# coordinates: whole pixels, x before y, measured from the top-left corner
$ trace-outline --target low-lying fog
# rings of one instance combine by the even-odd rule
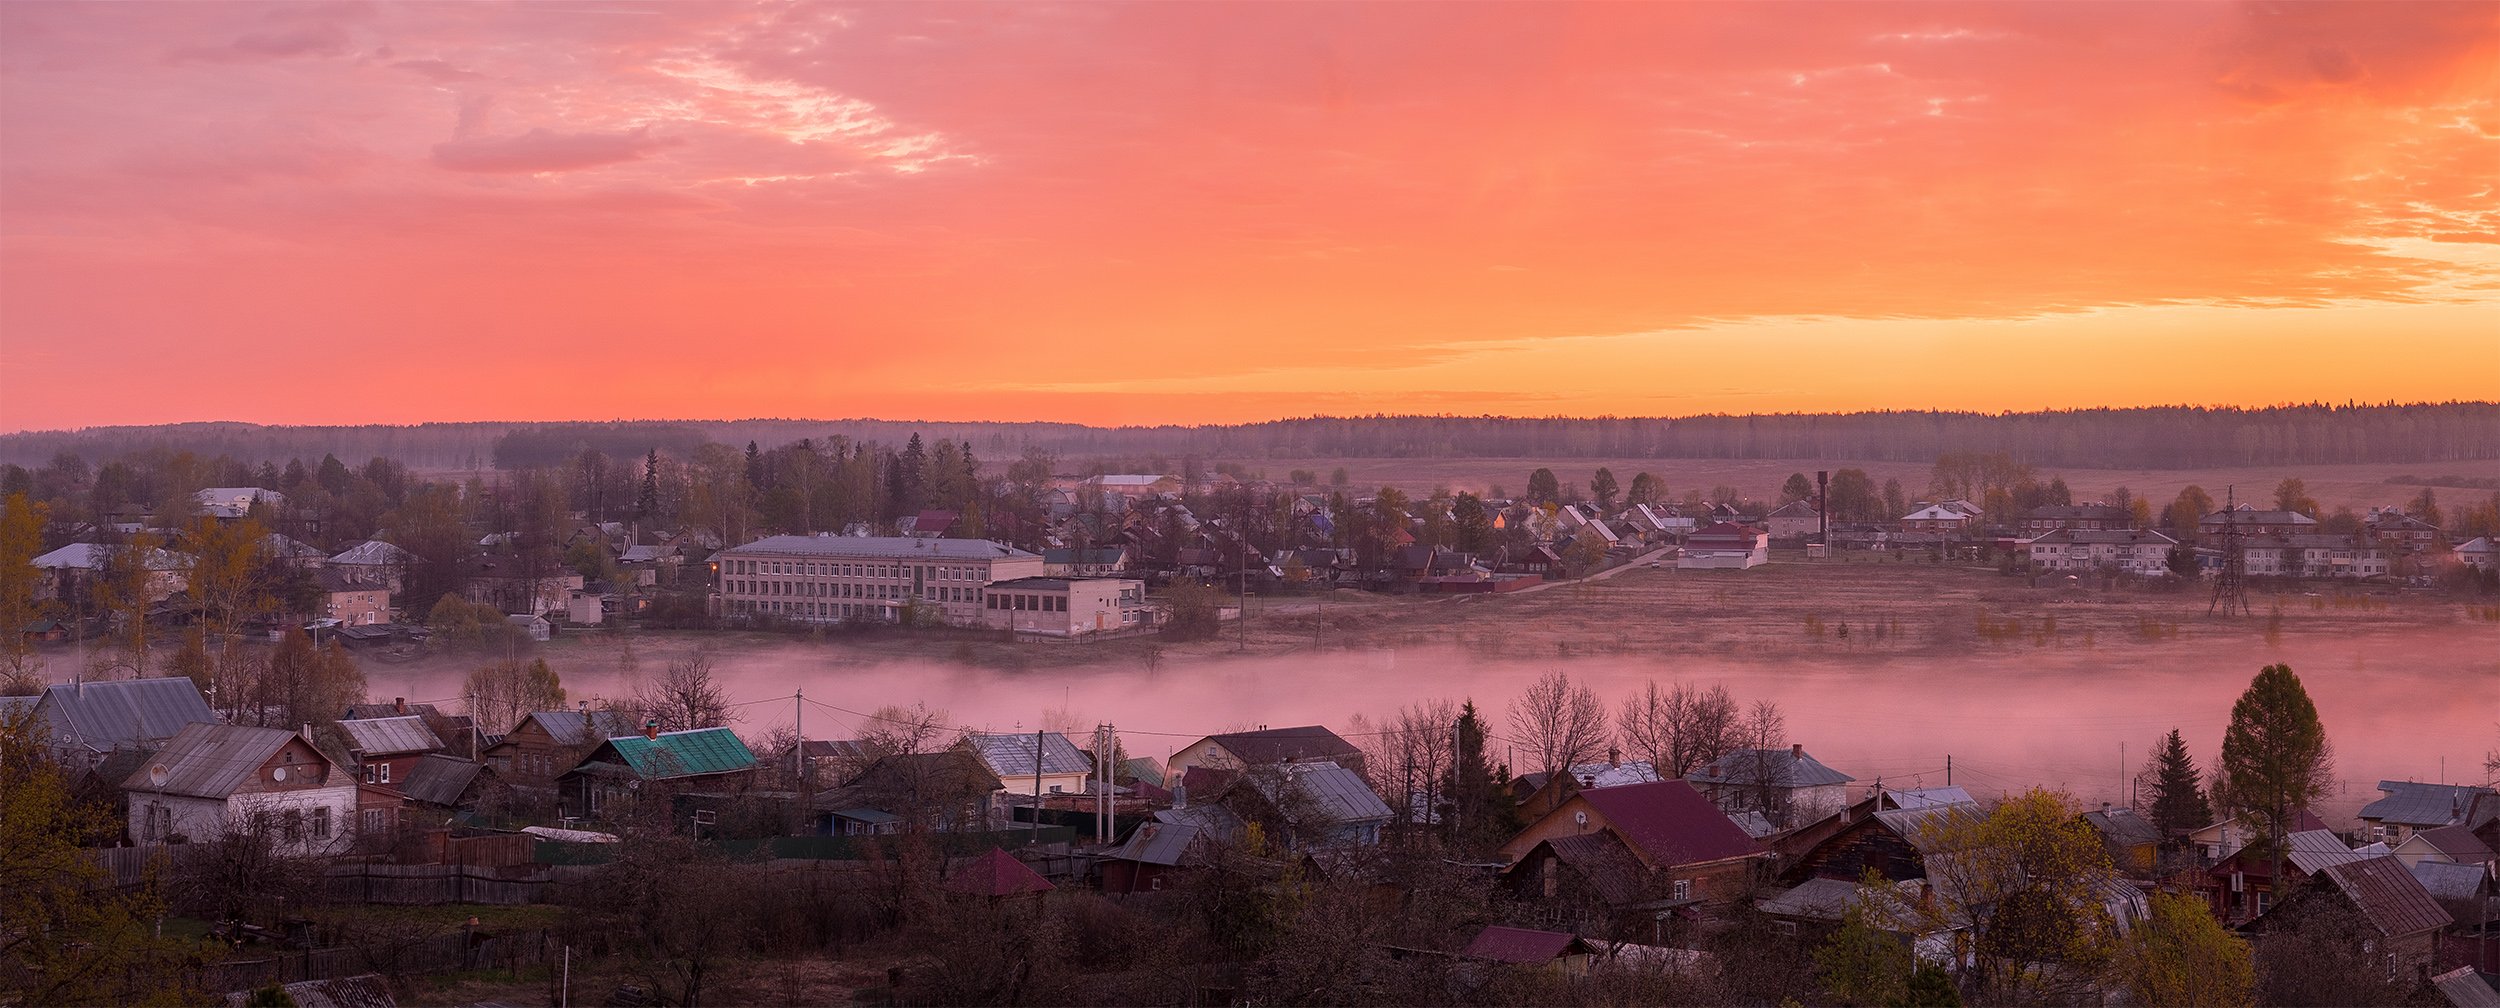
[[[1613,707],[1650,678],[1724,683],[1743,701],[1766,697],[1783,707],[1791,736],[1820,760],[1859,779],[1909,786],[1942,784],[1949,753],[1956,783],[1983,795],[2039,784],[2061,787],[2084,801],[2116,800],[2158,736],[2179,727],[2201,767],[2211,768],[2233,702],[2262,664],[2290,662],[2319,706],[2347,789],[2320,811],[2341,817],[2373,798],[2377,779],[2483,781],[2482,759],[2500,746],[2500,626],[2469,625],[2344,636],[2302,635],[2268,647],[2218,641],[2083,648],[2009,648],[1940,657],[1569,659],[1562,662],[1494,661],[1453,649],[1331,650],[1276,657],[1165,657],[1151,670],[1125,652],[1106,649],[1104,662],[1016,673],[928,661],[866,661],[840,645],[779,645],[713,652],[717,674],[737,707],[734,726],[751,739],[791,722],[795,704],[785,698],[803,687],[809,700],[857,712],[918,702],[947,712],[955,724],[1002,731],[1117,725],[1131,754],[1163,757],[1206,733],[1317,722],[1342,731],[1357,713],[1378,719],[1409,703],[1432,697],[1472,698],[1507,736],[1507,702],[1537,676],[1556,666],[1595,688]],[[610,643],[562,647],[552,659],[574,699],[624,695],[665,666],[667,655],[646,652],[628,672]],[[465,663],[431,662],[418,666],[367,665],[371,694],[434,700],[458,696]],[[849,738],[863,719],[810,703],[803,716],[809,738]]]

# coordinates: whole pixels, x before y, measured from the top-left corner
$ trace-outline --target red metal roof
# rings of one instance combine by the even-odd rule
[[[1462,956],[1516,964],[1538,964],[1548,962],[1573,950],[1581,941],[1573,934],[1497,926],[1487,927],[1474,938],[1463,952]]]
[[[1600,813],[1612,830],[1654,867],[1708,862],[1763,853],[1764,848],[1715,805],[1683,780],[1667,780],[1647,783],[1583,790],[1576,797]]]
[[[972,895],[999,897],[1045,892],[1056,888],[1053,884],[1001,849],[995,847],[989,852],[977,857],[946,882],[948,891]]]

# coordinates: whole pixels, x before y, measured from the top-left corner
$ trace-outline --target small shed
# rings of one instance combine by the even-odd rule
[[[994,847],[990,851],[973,859],[946,882],[944,887],[951,893],[987,897],[993,900],[1040,895],[1057,887],[1001,848]]]

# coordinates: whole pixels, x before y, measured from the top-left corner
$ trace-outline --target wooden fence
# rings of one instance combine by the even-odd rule
[[[324,893],[332,902],[398,905],[429,905],[455,903],[518,905],[552,901],[555,877],[546,867],[521,868],[468,865],[412,865],[342,864],[329,867]]]
[[[553,944],[549,933],[543,929],[495,934],[455,932],[409,940],[278,953],[198,967],[195,983],[202,989],[214,992],[246,991],[273,984],[330,979],[372,973],[395,976],[468,969],[517,969],[547,961]]]

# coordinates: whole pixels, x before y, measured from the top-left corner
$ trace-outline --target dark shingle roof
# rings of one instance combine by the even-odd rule
[[[2461,821],[2463,813],[2477,793],[2491,793],[2493,789],[2485,787],[2381,780],[2376,787],[2388,796],[2363,806],[2358,815],[2361,819],[2421,827],[2442,826]]]
[[[2422,830],[2416,834],[2417,838],[2453,861],[2466,864],[2478,864],[2494,857],[2494,851],[2465,826],[2461,824]]]
[[[1330,760],[1349,755],[1359,755],[1358,749],[1323,726],[1301,726],[1286,728],[1224,734],[1211,736],[1216,743],[1242,761],[1253,765],[1308,760]]]
[[[2382,935],[2393,938],[2441,928],[2454,920],[2400,861],[2389,855],[2346,863],[2326,866],[2317,874],[2342,892],[2359,908],[2364,916]]]
[[[1664,781],[1584,790],[1574,797],[1602,813],[1611,829],[1652,866],[1665,866],[1706,862],[1761,853],[1763,848],[1706,798],[1684,781]]]

